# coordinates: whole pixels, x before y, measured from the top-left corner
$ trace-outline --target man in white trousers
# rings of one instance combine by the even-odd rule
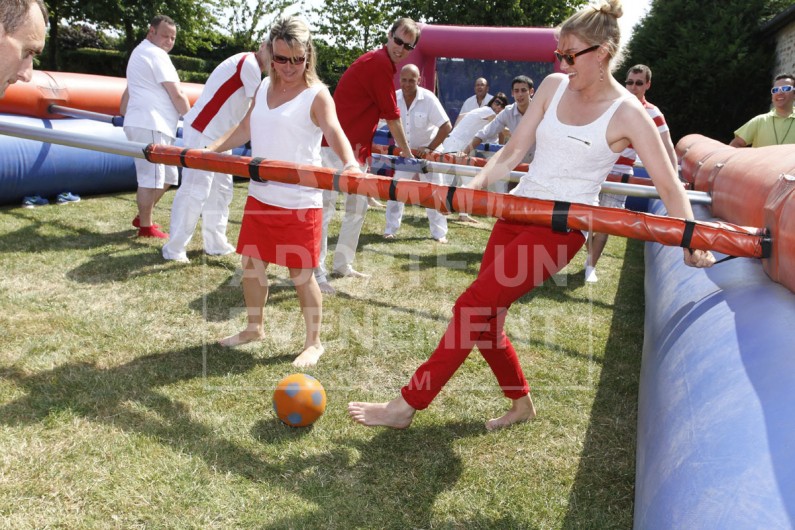
[[[265,47],[261,46],[257,52],[240,53],[226,59],[216,67],[209,77],[197,102],[184,118],[183,127],[184,146],[190,148],[202,148],[212,143],[240,122],[247,113],[261,79],[267,60]],[[186,250],[201,216],[204,251],[210,255],[224,255],[234,252],[235,247],[228,242],[226,234],[230,205],[233,195],[233,180],[231,175],[189,168],[183,168],[182,181],[173,201],[169,240],[162,249],[163,259],[184,262],[188,262]]]
[[[408,64],[401,69],[400,78],[401,89],[395,92],[404,128],[411,148],[418,151],[420,156],[442,148],[442,143],[453,128],[441,103],[431,91],[419,86],[421,73],[415,64]],[[385,239],[394,239],[401,223],[404,207],[402,202],[389,200],[386,209],[386,222],[384,233]],[[447,243],[448,226],[446,217],[440,211],[426,207],[426,214],[429,220],[431,237],[441,243]],[[398,180],[418,178],[434,184],[441,184],[442,176],[437,173],[419,173],[396,170],[394,178]]]

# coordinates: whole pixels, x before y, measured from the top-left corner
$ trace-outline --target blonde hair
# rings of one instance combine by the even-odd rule
[[[620,31],[617,19],[623,15],[623,9],[621,0],[599,0],[596,4],[592,4],[580,10],[563,22],[559,29],[559,35],[573,34],[588,45],[603,45],[611,58],[617,57],[620,45]]]
[[[267,53],[266,70],[269,76],[278,81],[278,75],[275,69],[271,69],[271,60],[273,56],[273,44],[276,39],[282,39],[291,50],[297,47],[303,47],[306,54],[305,70],[302,77],[307,86],[311,86],[320,82],[316,69],[317,58],[309,28],[303,20],[294,16],[286,16],[278,19],[273,23],[268,36],[266,49]]]

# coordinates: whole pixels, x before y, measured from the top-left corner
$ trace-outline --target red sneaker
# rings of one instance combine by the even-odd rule
[[[132,222],[132,226],[136,228],[140,228],[140,219],[138,215],[136,215]],[[153,223],[151,226],[158,229],[160,228],[160,225]]]
[[[148,227],[140,227],[138,231],[137,237],[152,237],[156,238],[167,239],[169,235],[161,231],[155,225]]]

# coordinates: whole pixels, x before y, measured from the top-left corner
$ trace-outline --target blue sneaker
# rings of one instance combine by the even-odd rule
[[[82,199],[79,196],[70,192],[63,192],[57,196],[56,202],[60,205],[65,204],[78,202]]]
[[[33,208],[37,206],[41,206],[49,204],[49,201],[45,198],[41,198],[43,197],[37,195],[35,196],[28,196],[23,198],[22,206],[26,208]]]

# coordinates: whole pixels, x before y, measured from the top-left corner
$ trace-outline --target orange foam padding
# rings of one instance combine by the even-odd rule
[[[331,169],[279,161],[265,160],[253,165],[251,157],[218,154],[196,149],[184,149],[172,146],[150,144],[144,151],[149,162],[195,168],[247,177],[253,174],[263,179],[331,190],[336,179],[339,191],[388,200],[392,179],[373,175],[360,176],[356,173],[339,173]],[[571,203],[566,223],[569,229],[594,231],[675,246],[680,246],[687,223],[681,219],[631,211]],[[555,202],[533,199],[464,188],[456,189],[451,201],[452,211],[503,218],[524,223],[551,226]],[[735,256],[763,257],[768,247],[763,229],[751,228],[716,222],[696,222],[689,247],[696,249],[710,249]],[[399,180],[395,185],[396,200],[413,205],[420,205],[447,213],[452,213],[447,203],[452,187],[411,180]]]
[[[0,101],[0,112],[42,118],[56,118],[62,116],[48,113],[48,108],[52,104],[111,115],[118,115],[122,95],[126,87],[126,78],[64,72],[34,71],[30,82],[18,82],[9,86],[4,97]],[[180,83],[192,106],[200,95],[204,85],[192,83]]]

